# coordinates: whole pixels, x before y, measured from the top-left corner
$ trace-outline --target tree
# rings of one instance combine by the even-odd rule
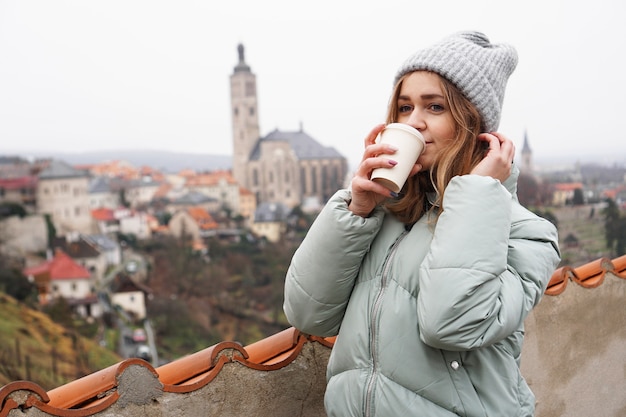
[[[56,227],[55,227],[50,214],[44,214],[47,230],[48,245],[50,249],[52,249],[50,245],[52,245],[52,243],[55,239],[56,235]]]
[[[13,216],[18,216],[21,218],[25,217],[27,213],[23,206],[17,203],[11,202],[5,202],[0,204],[0,218],[8,217]]]
[[[582,205],[586,202],[584,200],[584,196],[583,192],[581,188],[576,188],[574,191],[573,197],[572,201],[573,205]]]
[[[536,205],[539,203],[539,185],[533,176],[521,173],[518,180],[518,184],[517,193],[518,199],[521,205],[528,207]]]
[[[607,247],[616,254],[623,254],[626,249],[626,217],[621,216],[619,208],[613,199],[606,199],[607,205],[603,210],[605,221],[605,236]]]
[[[119,194],[119,200],[121,205],[126,208],[130,208],[131,204],[130,203],[127,199],[126,192],[127,190],[123,187],[121,187],[118,192]]]
[[[28,281],[21,271],[21,263],[16,259],[12,258],[1,252],[0,253],[0,290],[11,296],[19,301],[34,304],[37,300],[37,294],[38,294],[36,285]]]

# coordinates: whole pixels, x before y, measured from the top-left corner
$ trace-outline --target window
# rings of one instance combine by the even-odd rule
[[[301,167],[300,170],[301,194],[307,194],[308,191],[306,183],[306,171],[304,167]]]
[[[254,81],[247,81],[245,87],[245,95],[249,97],[255,95],[255,85]]]
[[[311,176],[312,188],[311,192],[315,195],[318,191],[317,176],[317,167],[313,166],[315,167],[311,167]]]

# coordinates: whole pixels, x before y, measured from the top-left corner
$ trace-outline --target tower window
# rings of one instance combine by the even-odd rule
[[[245,90],[246,96],[254,96],[255,94],[255,84],[253,81],[250,81],[246,82]]]
[[[255,112],[255,111],[254,107],[250,107],[249,110],[249,112],[250,116],[254,116]]]

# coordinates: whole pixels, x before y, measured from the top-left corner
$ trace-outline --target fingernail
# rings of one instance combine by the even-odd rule
[[[392,198],[397,199],[399,196],[399,194],[395,192],[391,191],[390,190],[390,194]]]
[[[391,145],[387,145],[387,148],[392,151],[394,151],[394,152],[398,150],[400,148],[395,147],[397,146]]]
[[[398,162],[394,160],[390,160],[388,161],[391,166],[394,166],[398,164]]]

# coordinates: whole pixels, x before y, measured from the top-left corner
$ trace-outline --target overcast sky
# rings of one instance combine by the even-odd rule
[[[301,122],[305,131],[324,145],[333,146],[353,163],[360,160],[364,135],[383,120],[395,70],[414,51],[458,30],[473,29],[483,31],[494,42],[508,42],[517,47],[520,61],[508,84],[500,128],[521,149],[526,131],[536,160],[570,158],[583,161],[600,156],[626,163],[626,58],[626,3],[622,0],[575,0],[479,1],[321,0],[306,2],[287,0],[190,1],[128,0],[0,0],[0,155],[37,150],[80,151],[122,149],[148,149],[228,155],[232,154],[229,79],[238,59],[237,44],[244,43],[246,60],[257,77],[261,134],[275,130],[298,130]]]

